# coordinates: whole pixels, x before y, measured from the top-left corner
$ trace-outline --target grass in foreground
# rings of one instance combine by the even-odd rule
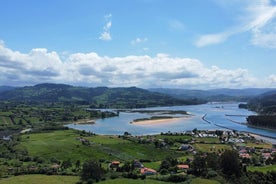
[[[119,179],[107,180],[99,182],[99,184],[147,184],[145,183],[150,184],[168,184],[168,182],[159,181],[157,180],[147,179],[143,180],[139,179],[134,180],[134,179],[118,178]]]
[[[251,166],[247,167],[247,170],[250,171],[255,172],[253,171],[265,172],[263,173],[270,171],[276,171],[276,165],[270,165],[266,166]]]
[[[213,180],[201,178],[196,178],[192,180],[190,184],[220,184],[220,182]]]
[[[18,176],[2,179],[0,179],[0,184],[74,184],[79,181],[79,177],[75,176],[57,176],[39,175],[24,175],[22,176]]]
[[[126,160],[130,161],[136,159],[163,160],[166,156],[171,155],[177,157],[181,155],[170,150],[162,150],[158,149],[158,155],[157,150],[153,144],[139,144],[135,142],[123,139],[116,136],[105,136],[101,135],[91,136],[80,136],[80,134],[73,130],[63,130],[61,131],[57,131],[42,133],[26,134],[21,137],[21,144],[18,146],[27,150],[30,156],[34,157],[38,156],[48,160],[52,158],[55,158],[59,160],[67,160],[69,159],[74,162],[77,160],[84,161],[92,158],[95,160],[99,160],[99,159],[112,161],[113,159],[122,161]],[[85,145],[80,141],[80,137],[84,138],[89,141],[89,145]]]
[[[79,160],[83,161],[92,158],[102,158],[109,159],[113,157],[99,150],[94,146],[87,146],[83,145],[81,141],[76,138],[82,137],[73,130],[67,130],[65,131],[56,131],[44,133],[27,134],[22,136],[21,146],[27,150],[30,156],[38,156],[47,159],[55,158],[59,160],[67,160],[69,159],[73,161]]]

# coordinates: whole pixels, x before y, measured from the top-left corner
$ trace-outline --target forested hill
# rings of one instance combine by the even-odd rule
[[[276,91],[272,91],[263,94],[251,100],[248,104],[248,108],[255,111],[259,113],[259,115],[251,116],[250,115],[247,119],[249,125],[267,128],[274,129],[276,129]]]
[[[181,99],[189,99],[193,98],[202,99],[209,101],[247,101],[259,95],[269,91],[270,91],[274,90],[270,88],[255,88],[235,89],[230,89],[226,88],[218,89],[202,90],[184,89],[180,89],[160,88],[153,88],[148,90],[152,91],[157,92],[170,95],[170,96],[175,97]]]
[[[147,90],[139,88],[134,87],[124,88],[116,88],[98,87],[94,88],[78,87],[69,85],[61,84],[55,84],[46,83],[33,86],[29,86],[16,88],[0,92],[0,101],[8,101],[30,103],[54,103],[58,102],[63,103],[70,103],[91,105],[91,107],[100,108],[136,108],[156,106],[166,106],[179,105],[194,104],[199,103],[192,100],[182,100],[163,94],[155,92],[151,92]]]
[[[276,114],[276,90],[275,90],[268,92],[258,96],[250,100],[248,104],[248,108],[257,112],[261,114]]]

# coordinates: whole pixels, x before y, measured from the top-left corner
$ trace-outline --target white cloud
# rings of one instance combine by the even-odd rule
[[[232,1],[230,6],[242,7],[241,14],[237,16],[239,16],[239,20],[240,24],[234,25],[227,30],[219,33],[213,34],[201,35],[195,43],[196,46],[201,47],[214,44],[218,44],[223,42],[233,35],[239,34],[245,32],[251,33],[252,37],[251,43],[257,46],[260,46],[272,48],[276,48],[275,44],[276,38],[276,27],[270,25],[275,25],[276,12],[276,8],[275,4],[270,0],[257,0],[253,1],[249,0],[244,1]],[[225,1],[216,1],[220,4],[229,5],[229,2]]]
[[[108,41],[112,40],[111,34],[110,31],[112,25],[112,21],[111,20],[112,16],[113,15],[109,14],[105,16],[105,24],[103,28],[103,31],[100,36],[99,39],[104,41]]]
[[[224,33],[220,33],[218,34],[210,34],[201,36],[195,43],[196,46],[199,47],[203,47],[208,45],[217,44],[224,42],[228,37],[231,34]]]
[[[182,31],[185,30],[185,26],[184,25],[181,21],[177,20],[171,20],[169,23],[170,28],[174,30]]]
[[[131,41],[132,46],[133,45],[144,43],[146,43],[148,40],[148,38],[137,38]]]
[[[158,54],[153,57],[146,55],[140,56],[132,55],[124,57],[114,57],[100,56],[96,53],[78,53],[70,54],[62,61],[57,52],[50,52],[46,49],[41,48],[37,49],[33,49],[28,53],[21,53],[7,48],[2,44],[0,44],[0,85],[29,85],[46,82],[61,83],[65,83],[74,85],[89,86],[107,86],[111,87],[120,86],[124,87],[131,86],[136,86],[145,88],[154,87],[200,88],[215,88],[228,87],[232,88],[253,87],[276,87],[276,76],[272,75],[264,79],[259,80],[251,76],[247,70],[239,68],[232,70],[222,69],[216,66],[210,67],[205,67],[198,59],[172,57],[163,53]]]
[[[270,75],[267,79],[267,80],[271,87],[272,86],[276,86],[276,75]]]

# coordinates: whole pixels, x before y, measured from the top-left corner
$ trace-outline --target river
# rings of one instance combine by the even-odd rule
[[[133,135],[140,135],[157,134],[163,132],[179,132],[183,131],[192,130],[196,128],[199,130],[214,130],[218,129],[223,130],[228,129],[232,129],[240,131],[244,131],[266,136],[272,137],[276,139],[276,131],[267,130],[256,128],[249,127],[245,125],[247,116],[255,114],[254,112],[243,109],[238,109],[238,102],[228,103],[215,102],[199,105],[176,106],[166,107],[162,107],[146,108],[146,110],[184,110],[191,114],[188,118],[180,119],[173,122],[151,125],[143,125],[131,124],[129,123],[135,119],[144,118],[150,117],[150,114],[141,113],[137,113],[121,112],[119,116],[110,118],[100,119],[96,120],[96,123],[92,125],[84,124],[72,124],[66,125],[70,128],[92,132],[97,134],[116,135],[121,135],[125,132],[129,132]],[[205,114],[206,122],[202,118]]]

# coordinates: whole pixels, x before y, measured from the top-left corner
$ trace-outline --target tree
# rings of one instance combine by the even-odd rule
[[[231,177],[233,175],[237,176],[235,177],[240,177],[241,175],[241,170],[239,158],[238,153],[234,150],[226,150],[223,154],[222,152],[220,166],[222,170],[222,171],[227,177]]]
[[[170,165],[169,161],[165,160],[161,162],[160,169],[159,168],[160,172],[162,169],[169,169]]]
[[[197,153],[194,157],[194,159],[192,163],[192,168],[195,175],[202,175],[206,174],[207,170],[206,160],[205,156],[201,153]]]
[[[80,164],[81,164],[80,160],[77,160],[75,165],[78,170],[80,168]]]
[[[219,158],[217,154],[215,153],[208,153],[206,159],[206,163],[208,168],[210,168],[214,170],[217,170],[219,166],[219,163],[218,165]]]
[[[86,161],[83,165],[83,167],[81,173],[81,179],[85,181],[91,180],[95,180],[98,181],[102,178],[104,174],[104,170],[102,169],[100,164],[96,161],[89,160],[91,161]]]
[[[67,160],[62,162],[61,167],[62,169],[66,169],[70,167],[72,167],[72,163],[70,159]]]

